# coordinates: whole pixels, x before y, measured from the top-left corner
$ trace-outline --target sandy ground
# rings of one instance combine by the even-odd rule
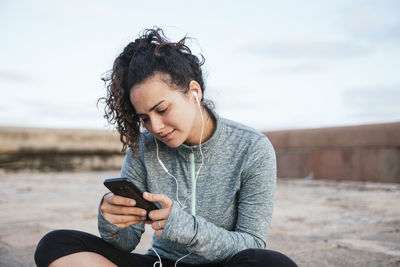
[[[267,248],[279,251],[288,255],[301,266],[400,266],[400,185],[354,182],[339,182],[296,179],[279,179],[274,215],[268,240]],[[44,234],[55,229],[78,229],[98,235],[96,221],[97,203],[106,190],[102,184],[103,178],[118,177],[119,172],[40,173],[25,172],[12,174],[0,173],[0,266],[34,266],[33,255],[37,243]],[[152,232],[149,228],[136,251],[143,252],[149,248]]]

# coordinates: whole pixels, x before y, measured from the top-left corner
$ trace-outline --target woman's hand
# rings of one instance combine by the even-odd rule
[[[112,193],[107,193],[103,198],[102,203],[100,207],[102,213],[105,219],[111,223],[119,227],[123,228],[127,227],[131,225],[137,224],[146,220],[146,210],[141,208],[133,207],[136,205],[136,201],[134,199],[126,198],[121,196],[115,195]]]
[[[157,237],[161,237],[162,233],[167,221],[170,214],[173,202],[170,198],[163,194],[152,194],[144,191],[143,195],[144,199],[145,199],[151,202],[158,202],[162,205],[163,209],[154,210],[149,213],[149,218],[150,216],[151,221],[147,221],[144,223],[150,224],[155,231]]]

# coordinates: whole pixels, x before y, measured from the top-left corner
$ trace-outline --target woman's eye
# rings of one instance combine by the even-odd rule
[[[167,111],[168,108],[166,108],[162,110],[157,111],[160,113],[165,113],[163,112]]]

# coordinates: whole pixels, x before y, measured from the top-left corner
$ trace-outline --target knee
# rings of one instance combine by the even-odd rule
[[[45,249],[48,248],[54,247],[54,245],[67,238],[68,238],[69,234],[68,235],[69,231],[67,230],[55,230],[46,234],[39,242],[36,249],[36,252],[40,252]]]
[[[40,240],[37,246],[35,251],[34,256],[35,261],[38,266],[47,266],[49,263],[49,258],[52,250],[59,248],[61,242],[62,243],[66,241],[66,239],[67,239],[71,237],[70,232],[69,230],[56,230],[48,233]]]
[[[48,233],[44,236],[42,238],[39,242],[36,248],[35,254],[35,258],[38,253],[38,255],[42,254],[43,251],[46,251],[46,248],[49,248],[54,246],[56,242],[58,242],[64,237],[62,237],[65,230],[56,230]]]
[[[228,262],[227,266],[233,267],[246,266],[272,266],[293,267],[297,267],[296,263],[291,259],[287,256],[279,252],[270,250],[262,249],[248,249],[241,251],[234,255]]]

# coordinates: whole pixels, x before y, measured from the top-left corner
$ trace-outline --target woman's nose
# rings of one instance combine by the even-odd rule
[[[161,119],[159,118],[152,118],[151,121],[151,127],[152,132],[156,133],[160,133],[161,131],[164,127],[164,125]]]

